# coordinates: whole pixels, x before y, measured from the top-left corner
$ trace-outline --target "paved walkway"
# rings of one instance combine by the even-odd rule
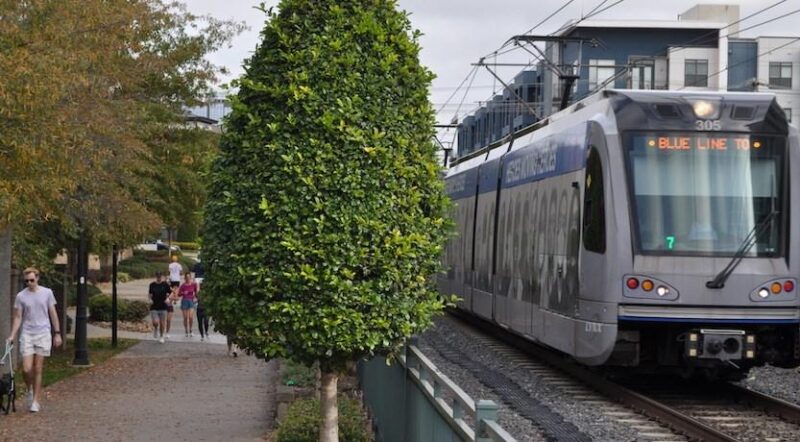
[[[140,343],[102,364],[46,388],[41,413],[31,414],[24,406],[24,399],[17,399],[18,411],[7,416],[0,416],[0,441],[60,440],[121,441],[263,441],[272,425],[275,373],[274,364],[243,355],[237,358],[227,357],[224,336],[214,333],[210,342],[199,342],[199,336],[184,339],[179,311],[173,320],[173,339],[163,344],[154,341],[149,333],[120,332],[119,336],[142,339]],[[88,326],[88,336],[110,336],[110,329]]]
[[[150,283],[154,281],[153,279],[138,279],[123,283],[119,283],[117,289],[118,296],[121,298],[149,302],[148,293]],[[171,324],[170,339],[179,342],[198,342],[200,338],[196,317],[195,316],[192,328],[194,334],[194,338],[184,338],[183,317],[178,303],[175,307],[173,318]],[[90,324],[87,327],[87,335],[89,338],[100,337],[111,337],[111,328],[96,327]],[[118,337],[122,338],[141,339],[152,339],[152,334],[144,333],[130,332],[122,330],[118,330]],[[226,337],[213,331],[213,320],[210,332],[210,342],[222,344],[226,343]],[[111,294],[111,288],[110,284],[104,284],[99,287],[106,294]],[[68,314],[75,319],[75,309],[73,307],[68,309]],[[202,296],[202,289],[199,295]]]

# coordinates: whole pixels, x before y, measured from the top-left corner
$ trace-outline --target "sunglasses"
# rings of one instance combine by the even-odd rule
[[[28,283],[37,281],[34,279],[25,279],[25,281]]]

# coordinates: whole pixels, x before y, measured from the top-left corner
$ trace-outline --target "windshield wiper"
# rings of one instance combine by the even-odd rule
[[[706,282],[706,287],[710,289],[719,289],[724,287],[725,282],[751,248],[756,244],[758,239],[764,232],[769,224],[779,212],[773,210],[759,223],[755,225],[751,231],[747,235],[737,251],[734,255],[729,263],[720,273],[716,275],[714,279]]]

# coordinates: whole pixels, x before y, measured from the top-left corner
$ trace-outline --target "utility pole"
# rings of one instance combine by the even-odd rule
[[[77,294],[75,332],[75,353],[73,366],[90,366],[87,347],[87,294],[88,248],[85,227],[81,227],[79,238],[77,257],[78,282],[77,289]]]
[[[562,65],[556,63],[550,60],[546,53],[544,52],[535,45],[536,42],[542,42],[556,44],[559,48],[563,45],[569,43],[576,43],[582,45],[587,43],[594,47],[599,46],[606,47],[599,40],[592,38],[571,37],[547,35],[517,35],[508,40],[512,41],[516,44],[527,43],[538,53],[538,55],[528,50],[525,46],[520,46],[525,50],[541,60],[548,69],[557,75],[562,83],[560,109],[566,108],[569,104],[571,97],[572,88],[576,81],[580,78],[579,73],[569,72],[562,69]]]

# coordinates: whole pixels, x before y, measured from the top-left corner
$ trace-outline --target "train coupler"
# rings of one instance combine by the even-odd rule
[[[685,356],[692,359],[711,359],[723,361],[738,360],[750,360],[756,357],[756,342],[754,334],[749,334],[743,330],[715,329],[697,329],[687,332],[685,342]]]

